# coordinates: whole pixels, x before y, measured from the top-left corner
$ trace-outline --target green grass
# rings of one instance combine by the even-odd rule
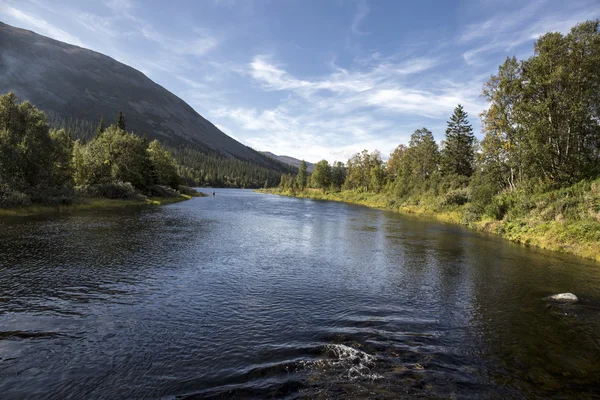
[[[581,182],[570,187],[542,193],[530,194],[515,191],[498,195],[500,199],[509,198],[510,207],[499,220],[483,212],[473,213],[473,206],[469,203],[462,205],[444,205],[440,198],[425,196],[409,201],[399,202],[391,196],[383,193],[361,193],[352,191],[326,192],[315,189],[294,192],[277,189],[262,189],[257,192],[295,197],[344,202],[389,210],[396,212],[427,216],[440,221],[463,225],[475,230],[497,234],[513,242],[559,252],[571,254],[600,262],[600,180]]]

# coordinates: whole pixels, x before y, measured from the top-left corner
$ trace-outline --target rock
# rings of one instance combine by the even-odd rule
[[[578,302],[579,300],[577,296],[575,294],[571,293],[559,293],[561,294],[556,294],[548,297],[548,299],[556,301],[567,302]]]

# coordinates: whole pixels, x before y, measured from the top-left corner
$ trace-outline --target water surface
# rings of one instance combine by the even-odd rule
[[[216,198],[198,198],[171,206],[0,219],[0,391],[2,399],[62,398],[404,398],[594,398],[600,396],[600,271],[599,264],[520,246],[455,226],[344,204],[258,194],[244,190],[217,190]],[[574,291],[583,301],[576,305],[558,305],[543,300],[549,294]]]

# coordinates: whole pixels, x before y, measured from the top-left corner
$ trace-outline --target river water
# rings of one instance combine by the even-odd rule
[[[600,265],[575,258],[527,248],[451,225],[345,204],[256,194],[248,190],[216,190],[216,197],[198,198],[171,206],[0,219],[0,395],[1,399],[234,398],[594,398],[600,397]],[[575,292],[583,301],[572,306],[548,302],[544,297],[559,292]]]

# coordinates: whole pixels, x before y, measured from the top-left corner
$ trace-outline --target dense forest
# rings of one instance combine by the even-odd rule
[[[178,170],[180,175],[188,185],[202,186],[242,188],[252,188],[273,187],[278,185],[282,173],[292,171],[293,167],[282,164],[279,170],[271,169],[246,161],[231,158],[223,157],[207,152],[200,151],[192,147],[187,146],[183,147],[173,147],[169,148],[178,163]]]
[[[192,144],[164,145],[175,157],[180,175],[188,186],[199,186],[245,188],[257,188],[277,186],[282,173],[290,173],[295,172],[296,168],[273,160],[274,168],[268,168],[252,162],[237,159],[221,155],[212,150],[197,143]],[[100,116],[100,123],[94,123],[74,117],[66,118],[51,112],[47,112],[48,122],[53,129],[67,131],[74,139],[78,139],[82,142],[87,142],[93,138],[97,129],[97,125],[103,123],[103,116]]]
[[[28,102],[19,103],[13,93],[0,96],[0,194],[0,207],[23,207],[33,203],[50,204],[67,204],[80,197],[98,197],[143,200],[145,196],[160,197],[175,197],[180,195],[181,191],[190,194],[192,189],[182,187],[175,159],[157,140],[150,141],[125,131],[125,118],[120,112],[115,123],[106,128],[100,123],[93,138],[88,141],[76,140],[64,129],[51,129],[46,115]]]
[[[280,183],[281,190],[297,195],[307,186],[323,190],[335,199],[367,198],[369,194],[390,208],[447,215],[447,219],[470,225],[481,223],[500,233],[519,241],[527,242],[537,235],[551,235],[544,240],[557,240],[563,243],[546,247],[568,246],[565,241],[588,243],[590,247],[585,255],[596,257],[599,252],[593,248],[600,242],[600,89],[600,22],[596,20],[576,25],[569,34],[547,33],[534,42],[534,55],[524,61],[509,56],[484,86],[482,95],[489,101],[489,108],[481,114],[483,135],[481,142],[476,140],[464,108],[458,104],[448,122],[444,140],[439,147],[428,128],[416,129],[407,145],[401,143],[384,163],[379,151],[356,153],[343,168],[338,162],[332,167],[325,159],[316,164],[312,176],[308,179],[304,168],[296,176],[284,175]],[[345,188],[340,196],[331,194]],[[313,192],[312,197],[328,198]]]

